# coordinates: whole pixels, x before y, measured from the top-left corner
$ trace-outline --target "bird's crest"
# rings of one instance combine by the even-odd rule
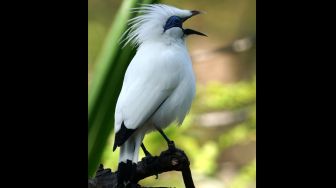
[[[125,31],[121,38],[121,43],[125,42],[124,45],[125,46],[130,43],[131,45],[138,46],[145,41],[152,38],[160,37],[164,30],[164,26],[168,18],[172,16],[179,16],[183,17],[190,16],[190,11],[186,10],[182,10],[175,7],[170,6],[162,4],[142,4],[142,6],[137,8],[132,8],[132,13],[141,14],[133,18],[128,21],[129,28]]]

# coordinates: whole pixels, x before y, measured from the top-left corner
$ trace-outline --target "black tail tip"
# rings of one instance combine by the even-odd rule
[[[113,149],[113,153],[116,149],[117,147],[117,144],[114,144]]]

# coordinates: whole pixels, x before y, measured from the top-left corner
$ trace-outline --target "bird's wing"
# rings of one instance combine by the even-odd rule
[[[175,88],[165,88],[164,80],[160,79],[151,79],[149,75],[147,79],[140,79],[132,82],[128,88],[121,92],[117,112],[118,110],[118,115],[121,115],[120,119],[124,122],[126,128],[131,129],[136,129],[146,121],[159,107],[170,95]]]
[[[172,71],[173,67],[162,62],[158,62],[151,59],[146,59],[147,61],[142,60],[135,57],[132,61],[127,70],[121,92],[118,99],[115,115],[115,131],[116,135],[115,142],[115,147],[122,145],[133,132],[140,126],[144,124],[159,107],[171,94],[177,86],[179,82],[178,70]]]

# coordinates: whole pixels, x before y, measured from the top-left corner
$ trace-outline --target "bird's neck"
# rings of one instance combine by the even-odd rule
[[[178,38],[168,37],[164,37],[162,38],[164,43],[169,46],[170,45],[181,45],[185,46],[185,42],[184,38]]]
[[[159,37],[161,38],[157,37],[159,38],[153,38],[145,41],[142,43],[146,45],[149,44],[161,44],[161,45],[163,44],[167,46],[167,47],[172,46],[181,46],[186,47],[186,44],[184,38],[180,38],[164,37]]]

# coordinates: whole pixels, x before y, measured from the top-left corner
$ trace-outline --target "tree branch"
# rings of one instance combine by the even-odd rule
[[[172,171],[181,171],[186,188],[194,188],[193,178],[192,180],[191,172],[189,167],[190,163],[185,153],[181,150],[176,148],[176,150],[174,151],[167,150],[162,152],[159,156],[148,157],[144,157],[141,161],[137,163],[137,168],[135,178],[137,182],[145,178],[165,172]],[[111,172],[111,169],[104,169],[102,163],[96,173],[96,176],[92,179],[88,179],[88,188],[117,188],[117,172]]]

